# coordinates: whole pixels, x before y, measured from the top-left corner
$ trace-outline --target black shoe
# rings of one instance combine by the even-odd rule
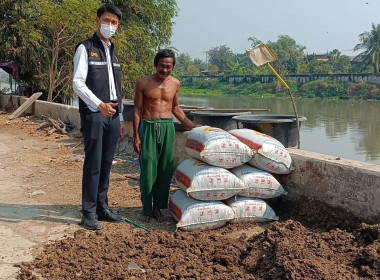
[[[123,220],[122,216],[118,213],[109,209],[104,209],[104,210],[97,212],[98,218],[99,221],[116,222],[122,222]]]
[[[83,215],[81,220],[80,225],[86,229],[93,230],[100,230],[101,227],[100,226],[96,217],[96,214],[94,213],[88,213]]]

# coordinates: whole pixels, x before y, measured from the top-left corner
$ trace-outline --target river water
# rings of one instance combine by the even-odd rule
[[[307,150],[343,158],[366,162],[380,165],[380,101],[374,101],[331,100],[325,99],[313,100],[309,99],[295,99],[297,111],[299,116],[305,116],[307,120],[301,122],[300,137],[301,149]],[[270,112],[255,112],[255,114],[295,115],[294,114],[290,98],[284,99],[273,99],[255,98],[244,96],[224,96],[192,97],[179,95],[179,103],[191,106],[200,106],[224,109],[237,109],[251,108],[262,109],[270,109]]]

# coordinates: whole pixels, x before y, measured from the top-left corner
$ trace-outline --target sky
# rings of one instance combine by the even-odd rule
[[[173,19],[175,23],[170,45],[178,50],[178,53],[187,53],[192,58],[206,59],[206,51],[225,45],[235,53],[243,53],[251,47],[248,37],[254,37],[264,43],[270,41],[274,42],[278,40],[279,35],[287,35],[294,39],[298,45],[306,46],[305,53],[324,54],[338,48],[342,55],[352,56],[359,53],[352,50],[359,42],[359,35],[364,32],[372,30],[372,23],[380,25],[380,0],[320,0],[316,1],[306,0],[176,0],[179,11],[178,16]]]

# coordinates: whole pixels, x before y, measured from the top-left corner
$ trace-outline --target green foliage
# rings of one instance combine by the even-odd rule
[[[360,54],[355,58],[359,61],[364,65],[372,65],[374,69],[374,73],[380,73],[380,24],[376,25],[372,22],[372,30],[369,32],[365,32],[359,35],[359,39],[361,43],[357,44],[354,49],[355,51],[360,50],[365,50]]]
[[[197,66],[193,65],[189,65],[187,69],[187,71],[189,74],[190,75],[198,75],[200,74],[200,70]]]
[[[182,87],[180,91],[180,94],[183,95],[194,95],[198,96],[211,95],[223,95],[223,93],[219,90],[206,89],[202,89],[186,88]]]
[[[309,96],[309,97],[313,95],[316,97],[327,98],[339,98],[343,99],[348,97],[347,96],[344,83],[340,83],[332,80],[322,79],[324,80],[317,80],[307,83],[303,85],[299,88],[298,93],[302,96]]]
[[[182,81],[182,87],[181,92],[191,93],[192,94],[208,94],[212,92],[214,94],[237,95],[249,95],[268,98],[273,97],[279,98],[283,97],[287,99],[289,92],[276,80],[270,83],[264,83],[258,82],[250,83],[244,82],[235,84],[229,83],[223,79],[195,79],[187,78]],[[378,86],[365,83],[340,82],[333,80],[324,79],[314,81],[301,85],[294,81],[286,81],[292,93],[299,96],[307,98],[356,99],[380,99],[380,89]]]
[[[243,82],[235,84],[229,83],[222,77],[219,79],[196,79],[186,78],[182,83],[182,89],[188,91],[201,90],[202,93],[208,93],[208,90],[224,94],[231,95],[254,95],[260,97],[264,95],[267,97],[269,95],[278,97],[284,95],[288,94],[287,90],[280,84],[276,81],[271,83],[263,83],[259,82],[251,83]],[[296,88],[296,82],[292,82],[288,85],[292,88]]]
[[[277,41],[273,42],[269,41],[267,44],[278,60],[272,64],[278,71],[280,75],[293,74],[297,73],[297,66],[299,62],[303,59],[304,55],[303,51],[306,47],[300,45],[296,43],[294,39],[286,35],[280,35]]]
[[[347,94],[350,98],[357,99],[373,99],[380,100],[380,90],[379,86],[365,83],[363,82],[359,82],[361,83],[348,83],[347,88]]]
[[[177,55],[176,60],[176,64],[175,69],[181,73],[182,75],[186,75],[188,74],[187,71],[188,67],[192,64],[192,60],[189,54],[185,53],[187,54],[182,53],[182,54]]]
[[[209,64],[207,67],[207,68],[209,75],[214,76],[218,75],[219,71],[219,67],[215,65]]]
[[[175,0],[111,0],[105,1],[89,0],[5,0],[0,3],[0,39],[2,46],[0,61],[13,60],[20,65],[20,78],[28,86],[30,91],[46,91],[50,99],[62,100],[71,96],[72,61],[76,44],[91,36],[96,30],[95,18],[97,8],[103,3],[108,2],[117,5],[123,13],[121,25],[112,41],[114,42],[118,51],[123,70],[123,97],[133,97],[135,81],[140,77],[154,72],[153,57],[158,50],[168,46],[172,34],[173,18],[179,13]],[[352,72],[368,73],[380,71],[380,25],[372,25],[372,30],[359,35],[360,43],[354,48],[365,50],[352,63],[347,56],[343,55],[336,49],[328,53],[326,61],[317,60],[317,55],[304,53],[305,47],[300,45],[291,37],[281,34],[276,41],[266,43],[278,59],[271,63],[281,76],[289,74],[304,74],[354,73]],[[221,75],[219,81],[195,81],[187,86],[233,94],[274,94],[278,96],[286,94],[286,90],[277,80],[269,84],[245,84],[244,80],[238,84],[232,85],[227,83],[225,75],[273,75],[267,66],[256,67],[245,53],[234,54],[228,46],[224,45],[208,50],[208,62],[197,59],[193,59],[187,54],[177,54],[177,62],[173,75],[178,76],[207,74],[211,76]],[[344,85],[324,80],[301,86],[290,81],[289,85],[292,92],[298,91],[304,96],[313,96],[343,98],[378,98],[377,88],[368,87],[364,85],[353,86]],[[262,42],[254,37],[247,38],[253,47]]]
[[[63,91],[70,92],[71,84],[71,76],[72,60],[74,49],[76,42],[89,34],[93,24],[94,18],[94,14],[100,2],[96,0],[63,0],[59,1],[39,0],[22,0],[18,1],[8,1],[6,6],[2,2],[1,7],[7,16],[1,22],[2,31],[0,34],[0,40],[5,43],[2,47],[3,52],[0,55],[0,59],[14,60],[20,67],[19,75],[22,80],[27,83],[31,91],[40,90],[44,91],[48,93],[48,99],[51,100]],[[91,22],[89,19],[91,14]]]
[[[217,66],[220,73],[226,75],[230,74],[232,69],[235,62],[235,56],[231,49],[225,45],[222,46],[213,48],[208,51],[209,60],[209,64]]]
[[[175,0],[132,0],[128,1],[122,0],[115,0],[113,1],[102,1],[111,3],[117,6],[123,13],[123,17],[120,30],[118,30],[114,42],[118,51],[123,70],[123,91],[124,97],[132,98],[134,94],[135,81],[142,76],[153,73],[155,70],[153,60],[156,53],[159,49],[166,48],[171,48],[168,46],[172,34],[173,18],[178,14],[178,8]]]
[[[193,88],[204,89],[209,89],[213,90],[220,89],[220,84],[218,80],[214,79],[206,79],[202,80],[197,80],[193,81],[192,86]]]
[[[304,75],[309,74],[309,68],[307,64],[305,63],[301,63],[297,65],[297,74],[300,75]]]
[[[317,59],[310,61],[309,66],[309,73],[312,74],[328,74],[332,73],[332,69],[330,64],[326,61],[316,60]]]
[[[20,79],[26,83],[31,91],[41,90],[49,93],[50,99],[62,100],[72,95],[71,83],[72,75],[72,62],[76,45],[92,35],[96,30],[95,18],[97,9],[102,3],[97,0],[9,0],[0,2],[0,8],[2,15],[0,22],[0,40],[2,44],[1,61],[13,60],[20,65]],[[127,1],[120,0],[116,1],[103,1],[115,4],[123,13],[123,19],[116,35],[111,41],[115,43],[123,70],[123,85],[124,97],[132,97],[136,79],[154,71],[153,59],[157,50],[164,47],[169,43],[172,32],[172,18],[178,14],[175,0],[135,0]]]
[[[345,55],[341,55],[341,52],[336,49],[332,50],[334,51],[328,53],[328,62],[331,66],[333,74],[334,73],[347,73],[349,72],[350,64],[350,59],[349,57]]]
[[[205,63],[204,63],[199,59],[194,59],[194,60],[188,55],[190,54],[182,54],[184,53],[177,55],[176,60],[176,64],[174,69],[175,71],[175,75],[181,76],[194,75],[199,75],[201,70],[205,70]]]

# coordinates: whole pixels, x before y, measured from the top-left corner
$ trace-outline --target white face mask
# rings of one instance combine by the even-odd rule
[[[101,24],[100,32],[104,38],[108,39],[112,37],[115,33],[117,29],[118,28],[111,25],[105,24]]]

